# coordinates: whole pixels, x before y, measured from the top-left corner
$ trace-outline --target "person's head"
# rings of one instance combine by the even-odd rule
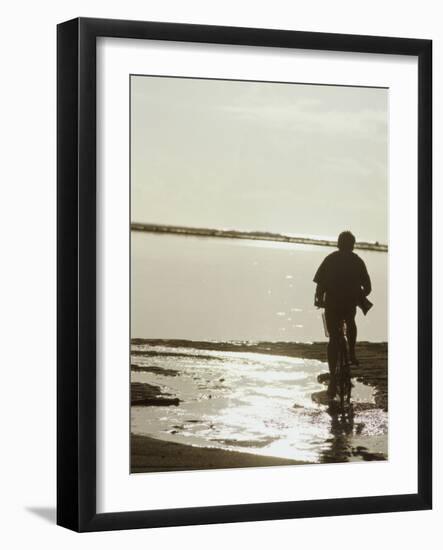
[[[346,251],[351,252],[354,248],[355,242],[355,238],[353,234],[349,231],[345,231],[339,234],[337,245],[340,251]]]

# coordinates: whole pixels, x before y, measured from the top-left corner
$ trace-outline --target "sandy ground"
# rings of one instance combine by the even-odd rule
[[[150,471],[198,470],[269,466],[275,466],[301,464],[303,463],[280,458],[268,457],[245,453],[184,445],[155,439],[143,436],[131,435],[131,473]]]

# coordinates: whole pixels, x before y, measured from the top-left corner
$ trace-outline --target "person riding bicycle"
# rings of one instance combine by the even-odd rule
[[[315,305],[325,309],[325,317],[327,330],[329,334],[328,353],[328,362],[331,378],[334,379],[343,325],[343,320],[346,324],[346,334],[349,346],[349,358],[352,364],[358,364],[355,352],[355,346],[357,335],[357,329],[355,321],[356,307],[360,306],[365,314],[372,305],[366,298],[371,293],[371,281],[364,261],[353,251],[355,243],[355,236],[349,231],[344,231],[339,235],[337,244],[338,250],[328,255],[320,265],[313,280],[317,284],[315,296]]]

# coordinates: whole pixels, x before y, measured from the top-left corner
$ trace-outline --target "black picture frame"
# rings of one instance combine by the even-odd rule
[[[57,63],[57,181],[58,189],[57,212],[57,317],[57,454],[57,523],[72,530],[91,531],[313,517],[431,509],[432,503],[432,177],[432,44],[430,40],[335,34],[153,22],[79,18],[58,24],[57,35],[58,58]],[[418,60],[418,360],[418,490],[416,494],[253,504],[111,513],[96,513],[96,252],[96,41],[97,37],[106,37],[287,48],[416,56]]]

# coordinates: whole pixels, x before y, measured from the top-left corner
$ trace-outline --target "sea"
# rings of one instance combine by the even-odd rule
[[[132,232],[131,239],[131,337],[229,341],[233,340],[314,342],[326,340],[320,310],[314,306],[315,285],[312,280],[320,263],[335,248],[323,246],[274,242],[167,235]],[[359,310],[357,316],[359,341],[386,342],[388,338],[388,253],[372,251],[356,251],[366,264],[371,277],[373,290],[369,297],[374,305],[366,317]]]

